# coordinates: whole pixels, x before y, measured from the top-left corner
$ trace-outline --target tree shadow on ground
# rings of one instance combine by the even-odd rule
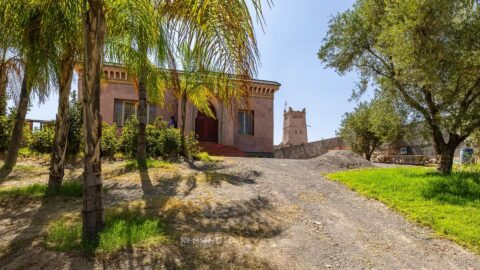
[[[1,209],[0,220],[16,220],[19,224],[14,230],[19,232],[9,241],[7,245],[3,246],[0,259],[0,264],[6,267],[10,264],[20,263],[25,254],[31,254],[37,246],[37,242],[49,223],[60,215],[67,212],[74,210],[80,211],[80,204],[78,199],[74,200],[67,200],[57,197],[45,197],[38,201],[33,201],[23,206],[19,212],[19,208],[3,206]],[[17,205],[18,201],[12,200],[11,206]],[[28,259],[24,263],[29,263]]]
[[[480,173],[466,172],[456,172],[445,176],[439,174],[431,175],[429,176],[438,176],[427,181],[422,191],[423,198],[432,199],[446,204],[459,205],[464,205],[472,203],[480,204]]]
[[[225,182],[235,186],[240,186],[246,184],[256,184],[256,179],[262,174],[256,171],[247,171],[243,173],[236,174],[232,173],[220,172],[212,171],[208,171],[204,173],[206,182],[211,185],[216,187],[221,186],[222,183]]]
[[[262,260],[251,254],[239,252],[237,246],[229,244],[227,240],[233,237],[255,241],[274,237],[280,234],[284,229],[284,225],[277,211],[268,198],[259,196],[247,200],[218,202],[203,201],[198,203],[178,199],[180,195],[190,194],[197,186],[196,178],[190,175],[186,180],[188,189],[183,194],[177,191],[181,179],[175,177],[170,179],[160,179],[159,184],[154,185],[147,169],[140,169],[140,174],[145,203],[145,212],[147,216],[154,217],[164,220],[168,224],[169,232],[173,240],[169,248],[171,254],[166,257],[171,259],[151,261],[152,267],[162,266],[171,269],[194,269],[198,268],[215,269],[272,269],[266,261]],[[207,178],[220,178],[221,180],[212,180],[206,182],[217,186],[222,180],[234,185],[253,184],[260,173],[256,172],[248,172],[242,176],[224,173],[211,172],[221,167],[208,167],[206,172]]]
[[[247,252],[238,249],[238,244],[232,244],[228,240],[233,238],[254,241],[273,237],[281,233],[284,228],[276,210],[267,198],[256,197],[245,200],[230,200],[223,202],[199,201],[194,202],[183,199],[198,187],[196,175],[191,175],[186,178],[180,176],[164,177],[152,179],[146,168],[139,171],[144,202],[142,210],[146,217],[161,220],[166,226],[171,242],[145,248],[128,245],[125,249],[106,256],[85,257],[79,252],[67,253],[49,251],[36,245],[37,241],[51,221],[57,219],[61,214],[73,211],[80,212],[81,205],[80,201],[71,201],[44,199],[27,212],[13,208],[0,208],[0,220],[19,220],[28,219],[24,228],[15,228],[18,233],[4,249],[7,254],[0,258],[0,266],[13,269],[38,268],[55,269],[59,268],[86,269],[100,268],[109,269],[140,269],[144,268],[189,269],[271,269],[268,263]],[[216,185],[221,182],[227,182],[234,185],[254,184],[260,173],[248,172],[244,175],[231,175],[210,170],[210,177],[223,179],[211,181]],[[220,241],[204,241],[218,236]],[[187,185],[181,187],[181,183]]]
[[[8,176],[10,175],[13,170],[13,168],[7,168],[9,169],[4,168],[0,168],[0,183],[7,180]]]
[[[186,162],[190,169],[195,170],[193,171],[201,172],[216,171],[229,168],[233,166],[222,162],[208,162],[198,161],[196,162],[192,160],[186,160]]]

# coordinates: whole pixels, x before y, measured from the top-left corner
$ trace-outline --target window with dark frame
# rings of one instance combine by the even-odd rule
[[[148,104],[148,114],[147,119],[148,124],[153,124],[155,121],[157,113],[157,107],[154,105]]]
[[[123,100],[118,100],[117,98],[114,102],[114,113],[113,122],[119,127],[123,127],[128,120],[132,117],[136,117],[137,111],[137,102],[133,101]],[[147,111],[147,124],[153,124],[156,118],[157,114],[157,107],[154,105],[148,104]]]
[[[239,134],[244,135],[254,135],[254,111],[250,110],[240,110],[238,113],[238,126],[239,124],[238,130]]]

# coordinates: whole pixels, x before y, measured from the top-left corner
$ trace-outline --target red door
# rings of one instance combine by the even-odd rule
[[[199,141],[204,142],[218,142],[218,122],[216,119],[209,117],[206,115],[200,112],[199,111],[195,121],[195,131],[198,136]]]

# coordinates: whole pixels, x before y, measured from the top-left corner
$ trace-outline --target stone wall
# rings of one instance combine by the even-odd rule
[[[317,157],[322,155],[326,153],[331,150],[347,149],[346,145],[340,137],[334,137],[336,138],[327,139],[315,142],[299,145],[274,149],[274,158],[289,159],[309,159]]]
[[[281,145],[285,147],[296,145],[307,144],[308,142],[307,130],[306,115],[306,111],[305,107],[302,111],[294,111],[290,106],[289,109],[284,111],[283,137],[282,143]]]

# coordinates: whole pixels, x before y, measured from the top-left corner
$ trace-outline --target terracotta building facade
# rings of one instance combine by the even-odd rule
[[[198,111],[191,103],[187,103],[186,124],[186,133],[195,132],[200,142],[229,146],[233,146],[246,153],[259,154],[269,154],[273,153],[274,127],[274,96],[281,86],[277,82],[258,80],[253,80],[249,92],[247,105],[239,104],[232,106],[225,106],[219,99],[211,100],[211,107],[216,117],[211,118]],[[137,93],[133,80],[121,66],[111,65],[104,65],[103,69],[104,73],[100,99],[100,110],[103,121],[109,124],[116,123],[119,128],[123,126],[126,120],[136,114],[136,108],[138,101]],[[158,117],[162,117],[163,120],[168,121],[173,117],[180,127],[181,123],[180,110],[180,101],[176,99],[171,91],[167,90],[165,94],[165,99],[163,107],[151,105],[148,106],[148,121],[152,122]],[[78,77],[78,99],[82,99],[82,71],[77,67]]]

